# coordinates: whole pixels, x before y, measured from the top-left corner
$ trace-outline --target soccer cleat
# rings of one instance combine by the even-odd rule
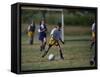
[[[64,59],[61,49],[58,51],[60,51],[60,55],[61,59],[63,59],[64,61]]]
[[[95,63],[95,57],[90,60],[90,65],[94,65]]]
[[[64,58],[62,54],[60,54],[62,60],[64,60]]]
[[[93,65],[94,63],[94,61],[92,59],[90,62],[90,65]]]
[[[43,59],[45,56],[45,54],[43,54],[42,57]]]
[[[42,56],[42,58],[45,57],[46,53],[46,51]]]
[[[44,57],[47,55],[48,51],[45,51],[43,55],[41,56]]]

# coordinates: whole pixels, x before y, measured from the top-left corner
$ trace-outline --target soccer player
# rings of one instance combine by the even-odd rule
[[[32,25],[31,23],[28,27],[28,32],[29,40],[29,44],[32,45],[34,40],[35,27],[35,23],[36,22],[32,21]]]
[[[92,26],[92,40],[90,49],[92,49],[92,48],[95,44],[95,23],[93,23]],[[90,61],[90,65],[93,65],[95,62],[96,57],[95,52],[91,60]]]
[[[61,38],[61,23],[57,23],[59,24],[53,29],[52,30],[50,36],[51,34],[51,37],[49,41],[48,49],[46,50],[42,56],[43,57],[45,57],[48,52],[53,45],[54,47],[54,45],[59,47],[59,50],[61,59],[64,59],[62,52],[62,51],[59,41],[61,41],[64,45],[64,43]]]
[[[91,50],[93,46],[94,46],[95,42],[95,23],[93,23],[92,26],[92,37],[91,48],[90,46]]]
[[[47,40],[46,37],[48,36],[46,34],[47,28],[45,23],[43,19],[40,23],[39,30],[38,29],[39,35],[39,40],[41,41],[40,50],[41,51],[43,51],[45,48]]]

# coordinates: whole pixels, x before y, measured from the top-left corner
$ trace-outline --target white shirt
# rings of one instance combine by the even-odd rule
[[[59,40],[61,37],[61,31],[57,30],[57,28],[53,28],[50,34],[51,36],[57,40]]]
[[[95,31],[95,23],[93,23],[92,26],[92,31]]]
[[[28,30],[29,32],[31,25],[32,27],[32,24],[28,26]]]
[[[40,28],[44,28],[44,25],[43,24],[39,25],[42,27]]]
[[[44,28],[44,25],[42,24],[39,26],[42,28]],[[38,32],[41,32],[40,28],[39,27]]]

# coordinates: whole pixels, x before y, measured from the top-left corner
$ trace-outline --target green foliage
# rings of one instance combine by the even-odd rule
[[[40,20],[44,17],[47,23],[48,24],[53,25],[58,24],[56,23],[60,21],[61,23],[61,13],[59,12],[54,11],[50,12],[52,11],[47,11],[44,13],[43,11],[39,11],[38,9],[38,11],[28,10],[22,10],[22,12],[21,16],[22,14],[21,19],[23,24],[27,23],[27,24],[31,23],[32,19],[33,20],[38,24],[39,24]],[[80,10],[65,10],[64,13],[64,24],[67,25],[78,25],[87,26],[92,24],[95,18],[95,12]]]
[[[78,25],[76,26],[80,25],[87,26],[91,24],[92,23],[93,23],[94,16],[90,15],[92,16],[88,15],[82,15],[68,14],[64,14],[64,21],[65,25]],[[91,18],[90,19],[90,17],[91,17]]]

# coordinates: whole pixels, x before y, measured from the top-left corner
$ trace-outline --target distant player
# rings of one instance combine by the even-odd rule
[[[36,22],[32,21],[32,25],[31,23],[28,27],[28,32],[29,40],[29,44],[32,45],[34,40],[35,27],[35,23]]]
[[[92,33],[92,37],[91,48],[90,46],[91,50],[95,43],[95,23],[93,23],[92,26],[92,31],[91,29]]]
[[[90,40],[92,40],[90,49],[94,48],[92,47],[95,46],[95,39],[96,41],[95,36],[95,23],[93,23],[92,26],[92,39]],[[90,61],[90,65],[93,65],[95,62],[95,58],[96,60],[95,52],[91,60]]]
[[[49,41],[48,49],[46,50],[42,56],[43,57],[45,57],[48,52],[52,46],[58,46],[59,48],[60,55],[61,59],[64,59],[62,52],[62,50],[59,42],[61,41],[64,45],[64,43],[61,38],[61,23],[57,23],[59,24],[54,28],[52,30],[50,36],[51,34],[51,37]]]
[[[40,23],[39,30],[38,28],[39,36],[39,40],[41,41],[40,50],[41,51],[43,51],[45,48],[47,40],[46,37],[47,37],[46,32],[47,32],[47,28],[45,23],[43,19]]]

